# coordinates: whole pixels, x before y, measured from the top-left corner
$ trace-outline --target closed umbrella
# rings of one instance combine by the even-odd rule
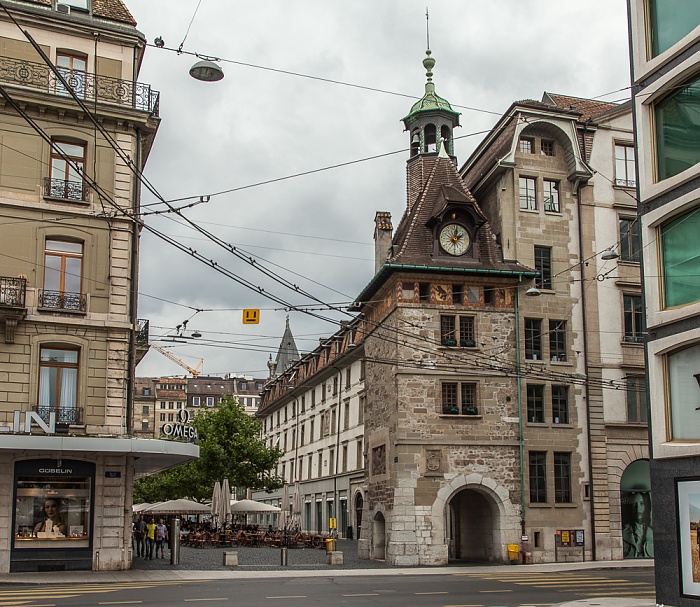
[[[285,529],[289,526],[290,521],[289,512],[289,487],[286,483],[283,488],[283,491],[281,503],[281,511],[279,519],[279,526]]]
[[[222,483],[222,497],[220,505],[220,514],[222,523],[225,525],[227,521],[229,515],[231,511],[230,509],[231,505],[231,493],[228,479],[226,477]]]
[[[210,511],[217,527],[218,527],[218,519],[220,512],[220,506],[222,499],[221,483],[217,481],[214,486]]]
[[[297,480],[294,485],[294,490],[292,500],[292,524],[302,530],[302,516],[301,495],[300,484]]]

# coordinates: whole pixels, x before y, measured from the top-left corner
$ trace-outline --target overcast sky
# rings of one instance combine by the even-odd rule
[[[400,120],[425,90],[426,0],[318,0],[237,2],[202,0],[182,50],[220,58],[226,77],[218,83],[200,83],[187,75],[196,58],[168,50],[180,47],[199,0],[125,0],[150,45],[158,35],[165,40],[166,49],[148,48],[138,80],[160,91],[161,126],[146,168],[146,176],[166,200],[203,196],[237,188],[183,212],[187,218],[244,252],[322,302],[346,306],[373,277],[373,219],[377,210],[392,212],[395,228],[405,208],[405,168],[408,140]],[[544,91],[619,102],[629,98],[628,44],[625,0],[434,0],[428,3],[436,91],[462,113],[455,146],[460,166],[502,114],[516,99],[540,99]],[[167,348],[192,367],[203,357],[206,374],[236,373],[267,377],[267,357],[277,353],[287,314],[300,351],[307,353],[338,326],[268,300],[257,291],[260,287],[289,305],[318,308],[316,301],[287,289],[212,243],[171,214],[146,216],[147,223],[208,257],[252,287],[251,291],[143,231],[142,242],[139,317],[151,320],[151,341]],[[136,369],[139,376],[184,375],[186,371],[152,350]],[[274,72],[263,66],[395,93],[379,92]],[[242,325],[243,308],[261,309],[260,325]],[[263,185],[258,183],[379,156],[378,158]],[[203,336],[171,343],[177,325],[188,319],[185,338],[198,331]],[[144,206],[158,201],[152,193],[143,191]],[[337,321],[344,315],[325,311],[316,313]],[[193,201],[172,202],[176,207]],[[164,209],[162,204],[144,210]]]

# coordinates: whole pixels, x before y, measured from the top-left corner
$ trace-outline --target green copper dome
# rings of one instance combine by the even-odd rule
[[[412,106],[408,115],[402,119],[405,122],[409,121],[418,113],[427,111],[436,110],[446,111],[458,116],[460,113],[453,110],[449,102],[435,93],[435,86],[432,80],[433,73],[432,70],[435,64],[435,60],[431,56],[431,52],[428,48],[426,51],[426,56],[423,61],[423,65],[426,70],[427,81],[425,85],[425,93],[423,97]]]

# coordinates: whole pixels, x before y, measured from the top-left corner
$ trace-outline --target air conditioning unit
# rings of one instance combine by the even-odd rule
[[[57,3],[56,6],[56,12],[62,13],[65,14],[70,14],[71,10],[71,9],[70,5],[62,3]]]

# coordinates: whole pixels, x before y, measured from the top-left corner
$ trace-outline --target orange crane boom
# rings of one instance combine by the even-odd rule
[[[196,378],[200,373],[200,368],[205,360],[201,358],[194,368],[191,367],[175,356],[169,351],[155,344],[150,343],[150,346],[169,359],[188,371],[192,376]]]

